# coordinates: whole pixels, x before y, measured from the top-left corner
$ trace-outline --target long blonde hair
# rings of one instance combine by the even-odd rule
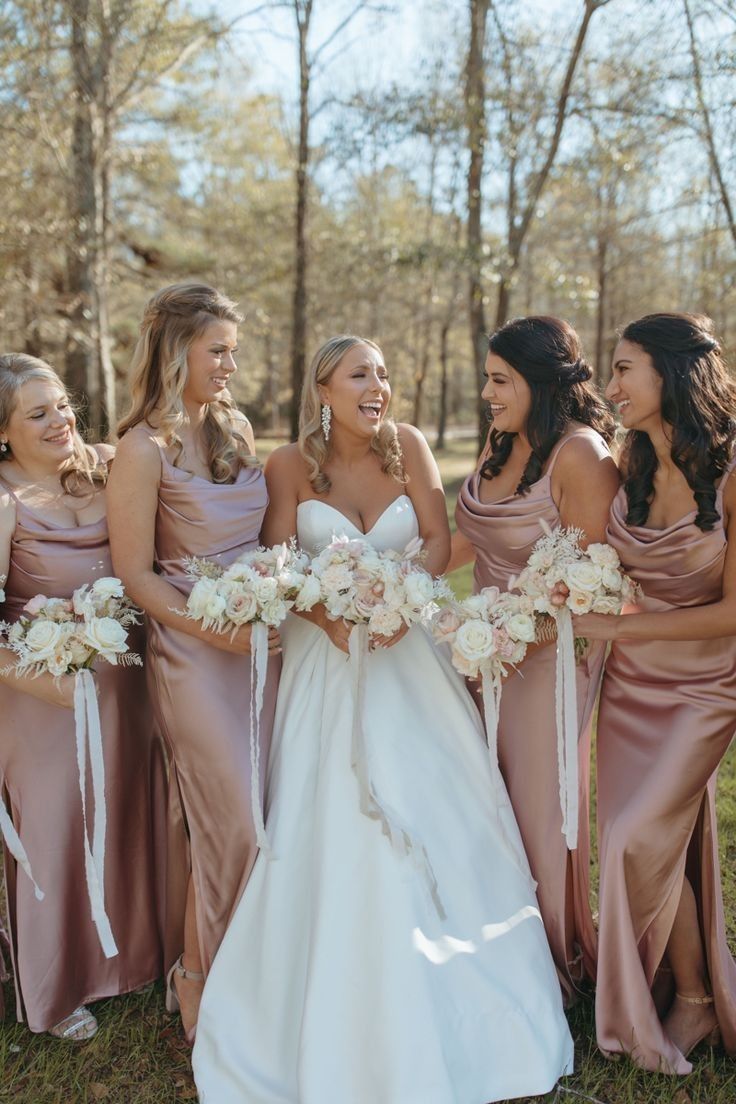
[[[187,419],[182,396],[188,379],[187,355],[192,344],[214,319],[241,324],[243,319],[234,302],[207,284],[181,283],[167,286],[155,294],[146,305],[131,366],[131,408],[118,424],[118,437],[139,423],[146,422],[161,433],[167,444],[178,446],[177,456],[181,453],[182,443],[177,432]],[[242,434],[233,422],[237,407],[228,395],[208,404],[203,422],[203,432],[206,449],[206,463],[215,482],[226,482],[234,477],[240,467],[257,464]]]
[[[55,384],[68,397],[63,381],[50,365],[41,359],[22,353],[0,354],[0,433],[5,432],[11,417],[16,408],[23,384],[32,380],[44,380]],[[98,455],[95,449],[85,443],[75,426],[72,434],[73,442],[73,454],[63,464],[59,474],[64,493],[79,497],[89,494],[94,488],[104,486],[107,478],[107,465]],[[13,458],[9,441],[5,450],[0,452],[0,461]]]
[[[365,344],[383,356],[379,346],[370,340],[354,335],[337,335],[324,343],[317,351],[305,376],[302,391],[300,407],[298,446],[307,466],[309,481],[317,494],[329,492],[331,482],[323,467],[329,454],[329,444],[325,441],[321,420],[322,405],[318,387],[327,383],[347,352],[356,345]],[[403,485],[407,483],[397,428],[393,421],[387,419],[382,422],[377,432],[371,440],[371,448],[381,459],[381,470]]]

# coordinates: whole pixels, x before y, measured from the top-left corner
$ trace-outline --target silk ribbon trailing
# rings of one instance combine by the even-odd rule
[[[0,833],[9,852],[24,871],[34,886],[35,897],[40,901],[44,899],[44,894],[37,884],[33,876],[30,863],[27,854],[3,801],[0,796]]]
[[[376,791],[370,772],[370,752],[366,741],[363,723],[365,696],[366,665],[369,653],[369,634],[367,624],[356,624],[352,629],[348,640],[353,704],[351,763],[359,788],[361,813],[381,824],[382,830],[398,853],[409,858],[419,870],[432,903],[440,919],[445,920],[446,916],[430,861],[423,844],[413,838],[409,826],[403,823],[399,814],[387,806]]]
[[[94,680],[90,670],[81,670],[75,674],[74,704],[76,747],[83,822],[85,872],[92,917],[105,958],[117,956],[118,951],[104,905],[104,875],[106,816],[104,765],[100,719]],[[86,782],[88,757],[94,804],[93,835],[90,846],[87,813]]]
[[[264,816],[260,795],[261,748],[260,735],[260,720],[263,704],[268,662],[268,628],[265,623],[256,621],[251,625],[250,699],[250,755],[251,777],[251,802],[258,846],[268,856],[271,850],[265,828]]]
[[[555,697],[559,791],[562,816],[562,831],[569,850],[575,850],[577,846],[578,828],[578,731],[575,652],[571,613],[568,608],[563,607],[556,616],[557,629]]]
[[[532,877],[515,818],[500,769],[498,758],[498,734],[499,714],[502,691],[502,680],[499,674],[492,675],[484,669],[481,673],[481,682],[484,717],[495,802],[495,806],[503,835],[519,870],[537,887]]]

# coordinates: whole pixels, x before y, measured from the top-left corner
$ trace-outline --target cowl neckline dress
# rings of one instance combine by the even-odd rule
[[[504,680],[498,731],[499,762],[537,886],[537,897],[564,994],[569,1000],[584,974],[595,978],[596,940],[589,900],[589,823],[590,737],[593,710],[603,665],[605,646],[595,643],[576,667],[579,732],[579,829],[577,849],[569,852],[562,831],[562,816],[559,803],[555,701],[556,649],[549,645],[529,655],[518,671]],[[504,591],[525,566],[536,541],[544,535],[543,523],[555,530],[560,524],[560,515],[551,491],[552,475],[559,453],[571,439],[592,435],[600,443],[600,436],[588,427],[581,427],[564,436],[552,450],[546,470],[525,495],[513,495],[485,504],[480,497],[481,476],[477,470],[468,477],[459,491],[455,515],[457,526],[475,550],[474,591],[494,585]]]
[[[8,918],[18,1014],[35,1033],[48,1030],[85,1002],[134,990],[161,976],[163,927],[160,885],[163,876],[166,792],[164,754],[155,737],[143,670],[98,662],[96,674],[106,777],[107,825],[104,893],[106,908],[120,954],[106,960],[91,918],[85,880],[82,817],[72,711],[40,701],[7,685],[0,685],[0,780],[6,805],[26,849],[35,879],[46,895],[43,901],[36,900],[31,883],[6,851],[5,860]],[[3,616],[14,623],[26,602],[38,593],[67,598],[81,585],[112,574],[106,518],[76,527],[56,524],[23,504],[5,484],[15,501],[16,515]],[[131,630],[130,647],[142,654],[146,647],[141,625]]]
[[[736,1053],[736,967],[727,946],[721,889],[715,802],[716,772],[736,729],[736,637],[694,641],[619,641],[612,646],[603,681],[597,730],[600,892],[599,971],[596,1006],[598,1043],[605,1053],[626,1052],[643,1068],[681,1074],[690,1072],[691,1066],[663,1031],[649,990],[670,936],[685,873],[693,885],[716,1011],[726,1050]],[[641,611],[656,612],[705,604],[720,600],[727,541],[722,519],[706,533],[695,525],[695,510],[661,531],[626,524],[627,496],[622,488],[612,506],[608,535],[626,570],[642,587]],[[723,518],[723,486],[733,464],[717,491],[717,509]]]
[[[147,660],[149,684],[157,719],[171,752],[176,780],[169,812],[172,844],[169,907],[181,917],[180,950],[183,945],[184,892],[190,866],[194,884],[202,969],[207,972],[251,871],[257,852],[251,797],[250,729],[249,724],[251,693],[250,655],[234,655],[150,618]],[[244,552],[257,546],[268,497],[261,467],[241,467],[234,482],[215,484],[175,466],[161,448],[161,473],[155,529],[155,569],[183,595],[188,595],[194,583],[187,577],[185,558],[195,556],[214,560],[226,567]],[[279,671],[279,660],[270,658],[260,726],[262,795]],[[129,431],[151,436],[152,428],[142,425]]]

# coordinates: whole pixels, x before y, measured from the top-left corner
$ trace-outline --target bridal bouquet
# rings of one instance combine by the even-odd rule
[[[509,666],[516,666],[523,660],[529,643],[535,641],[535,623],[533,606],[526,597],[509,592],[501,593],[498,587],[489,587],[465,599],[446,606],[434,615],[431,624],[434,640],[450,645],[452,664],[465,677],[480,678],[484,673],[494,681],[507,675]]]
[[[324,604],[329,618],[335,620],[342,618],[354,624],[367,626],[368,635],[391,637],[403,626],[425,621],[436,609],[435,600],[448,594],[445,583],[434,579],[421,565],[423,557],[422,541],[415,537],[402,552],[390,549],[379,551],[366,541],[337,535],[311,562],[311,574],[319,583],[319,601]]]
[[[557,728],[560,801],[563,821],[562,830],[570,850],[577,846],[578,816],[578,729],[575,663],[576,649],[583,655],[587,646],[585,640],[575,641],[572,627],[572,614],[596,613],[619,614],[624,605],[636,598],[637,586],[622,572],[618,554],[607,544],[595,543],[582,548],[583,531],[575,528],[559,528],[553,531],[543,524],[544,534],[535,544],[526,566],[512,584],[512,589],[531,603],[537,616],[537,639],[549,639],[550,617],[556,622],[557,650],[555,704]]]
[[[251,799],[258,846],[266,853],[270,852],[260,797],[260,717],[263,705],[268,659],[268,627],[279,627],[291,609],[308,610],[320,599],[319,583],[308,573],[308,559],[293,542],[268,548],[260,547],[244,553],[226,568],[211,560],[191,557],[185,561],[188,577],[194,581],[185,610],[176,612],[188,619],[200,622],[205,629],[234,634],[241,625],[251,625],[251,685],[250,718]]]
[[[108,959],[119,953],[104,906],[104,859],[106,812],[103,748],[97,695],[91,671],[98,657],[113,665],[142,665],[141,657],[128,649],[128,629],[139,621],[139,612],[125,594],[121,581],[113,577],[104,577],[76,589],[69,600],[38,594],[26,603],[19,619],[13,624],[1,623],[8,647],[19,657],[13,671],[19,676],[37,677],[46,672],[57,678],[70,673],[75,676],[74,710],[77,756],[84,836],[85,871],[92,916],[103,951]],[[0,825],[8,848],[32,881],[38,899],[43,899],[43,894],[35,882],[26,853],[9,816],[0,802]],[[88,756],[94,808],[92,843],[89,834],[87,811],[87,760]]]

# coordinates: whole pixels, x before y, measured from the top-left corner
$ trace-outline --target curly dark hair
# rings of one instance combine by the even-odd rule
[[[540,477],[550,453],[572,422],[579,422],[594,429],[609,443],[615,434],[615,423],[610,411],[591,385],[592,370],[583,357],[580,339],[571,325],[562,319],[546,316],[531,316],[511,320],[489,337],[489,350],[521,374],[531,389],[531,405],[525,431],[532,451],[515,493],[523,496]],[[489,437],[490,453],[480,469],[481,478],[491,479],[498,475],[509,457],[516,434],[497,431],[491,427]]]
[[[671,459],[683,474],[693,492],[697,508],[695,523],[702,531],[712,530],[720,515],[716,507],[716,485],[733,455],[736,441],[736,386],[730,377],[710,317],[685,313],[655,313],[630,323],[620,332],[620,339],[635,343],[648,354],[657,373],[662,379],[661,406],[663,420],[672,428]],[[621,459],[628,505],[627,524],[639,526],[646,524],[654,491],[654,476],[659,464],[650,437],[644,431],[630,430],[625,439]]]

